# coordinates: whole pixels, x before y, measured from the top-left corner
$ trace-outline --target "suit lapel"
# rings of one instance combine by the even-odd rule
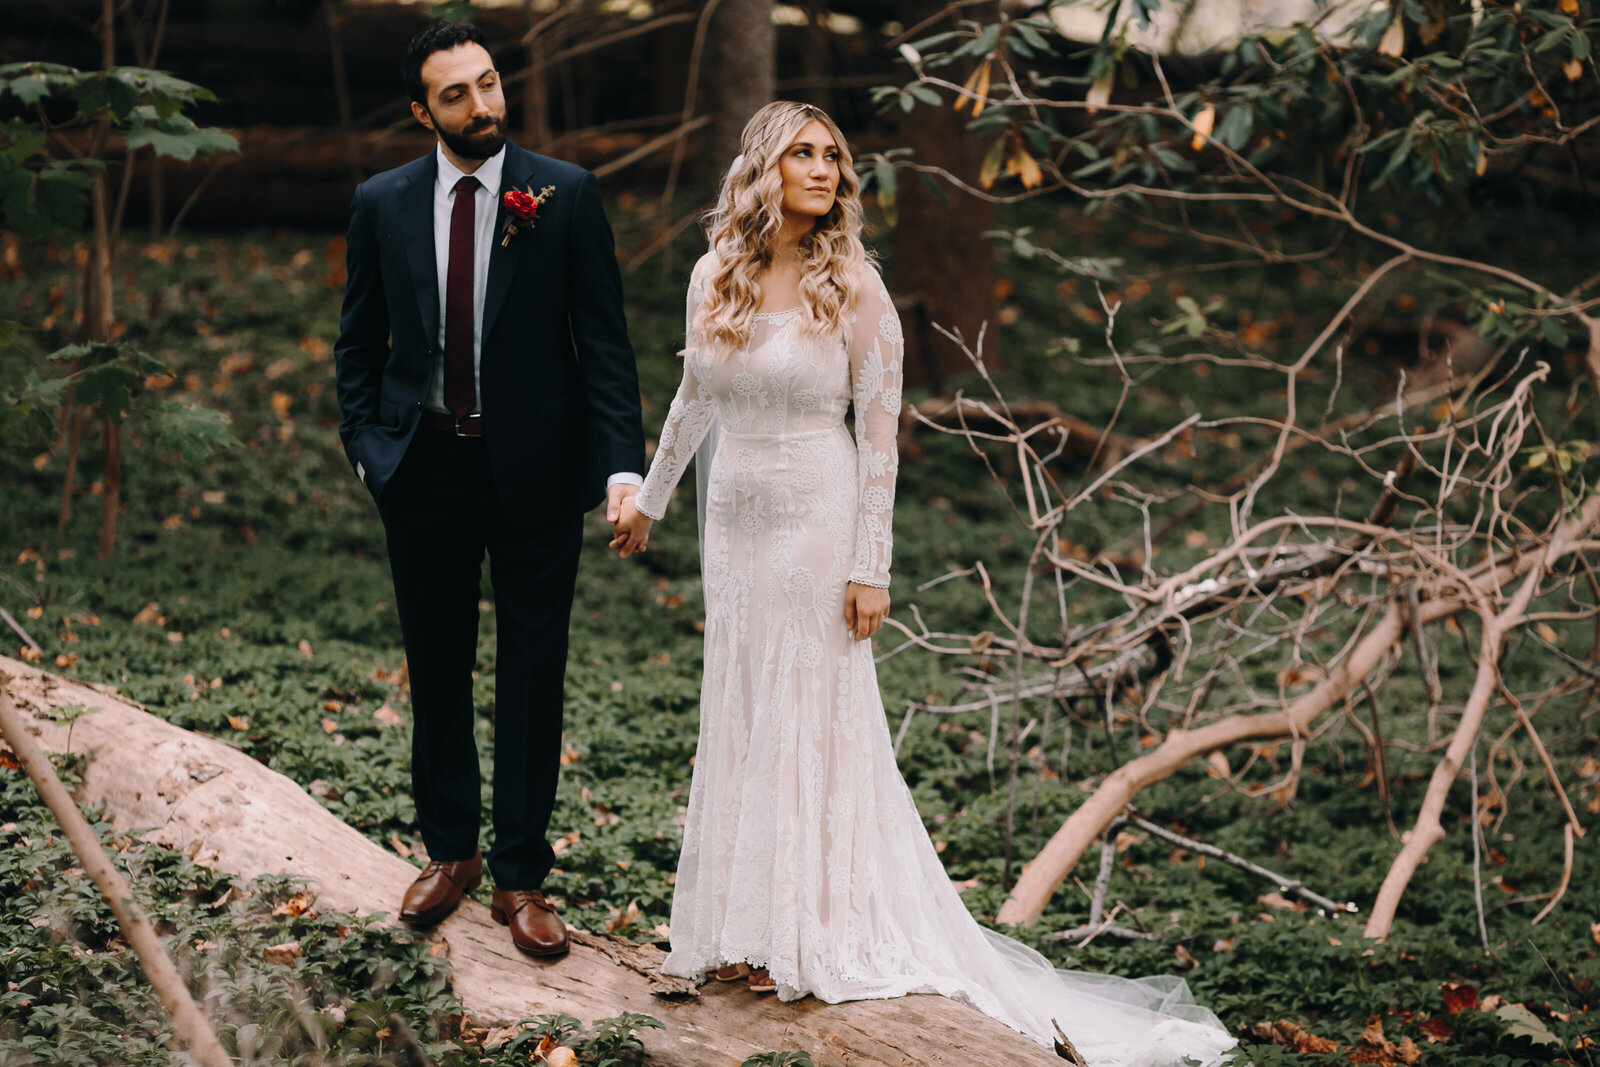
[[[434,235],[434,214],[433,195],[437,174],[437,159],[431,151],[415,168],[408,185],[401,190],[401,222],[408,266],[419,307],[426,343],[431,347],[436,344],[439,332],[439,302],[438,271]]]
[[[503,246],[504,232],[509,219],[503,204],[504,192],[513,189],[524,189],[532,183],[533,155],[508,142],[502,172],[501,186],[495,197],[497,215],[482,314],[481,336],[486,341],[491,335],[492,327],[509,291],[524,244],[533,237],[526,227]]]

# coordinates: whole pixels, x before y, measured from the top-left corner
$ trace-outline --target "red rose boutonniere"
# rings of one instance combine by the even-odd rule
[[[532,194],[531,187],[526,191],[508,190],[503,194],[502,202],[505,209],[511,217],[506,226],[501,244],[507,246],[513,236],[519,232],[519,227],[523,225],[531,232],[539,208],[555,191],[555,186],[546,186],[536,195]]]

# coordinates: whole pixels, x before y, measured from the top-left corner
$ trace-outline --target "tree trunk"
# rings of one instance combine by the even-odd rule
[[[807,0],[802,6],[808,20],[799,46],[800,76],[800,87],[794,98],[808,102],[832,114],[833,102],[828,80],[831,74],[831,34],[826,25],[827,6],[823,0]]]
[[[753,114],[773,99],[775,83],[776,37],[772,20],[773,0],[726,0],[713,14],[709,29],[710,38],[704,76],[707,103],[712,122],[697,181],[706,200],[713,200],[725,172],[739,151],[742,131]]]
[[[103,416],[103,426],[105,449],[102,504],[103,508],[98,553],[100,559],[109,559],[115,551],[116,530],[120,509],[122,470],[122,441],[120,424],[107,416]]]
[[[544,58],[545,46],[541,37],[536,35],[530,38],[527,47],[528,66],[522,86],[522,103],[523,147],[542,153],[551,139],[549,123],[549,76]],[[537,27],[542,18],[534,0],[528,0],[527,15],[530,32]]]
[[[453,990],[475,1025],[504,1025],[539,1014],[564,1012],[588,1023],[629,1010],[661,1018],[667,1029],[643,1033],[649,1061],[659,1067],[734,1067],[753,1055],[773,1050],[809,1050],[819,1067],[890,1067],[995,1063],[1043,1066],[1058,1062],[1048,1051],[969,1007],[932,995],[828,1005],[809,998],[791,1004],[753,995],[739,986],[710,983],[696,996],[686,982],[659,974],[660,948],[575,931],[572,954],[556,961],[531,960],[519,954],[482,905],[468,899],[430,935],[446,943],[453,971]],[[321,910],[391,914],[417,869],[340,821],[296,784],[220,741],[189,733],[105,691],[68,682],[21,662],[0,656],[0,672],[13,677],[12,696],[29,730],[51,751],[66,752],[69,728],[51,709],[82,704],[90,710],[70,726],[72,750],[86,761],[78,803],[104,802],[112,821],[120,827],[153,827],[151,839],[193,853],[196,861],[241,880],[275,872],[305,877]]]
[[[946,376],[969,373],[972,366],[962,350],[935,330],[935,325],[958,332],[974,350],[980,328],[988,323],[982,354],[991,366],[997,359],[994,250],[991,240],[981,235],[995,226],[993,206],[961,191],[947,189],[941,198],[929,190],[917,176],[904,172],[898,184],[898,213],[890,284],[905,323],[905,384],[944,393]],[[899,142],[911,148],[916,163],[939,166],[971,182],[976,180],[991,134],[980,137],[965,130],[966,117],[949,106],[933,107],[919,104],[903,121]],[[902,22],[912,26],[945,5],[931,0],[902,0]],[[961,17],[984,22],[995,17],[990,5],[962,10]],[[970,69],[965,65],[942,73],[942,77],[962,82]]]
[[[342,37],[343,15],[339,8],[338,0],[324,0],[323,12],[327,25],[330,53],[331,69],[341,128],[346,140],[346,153],[352,191],[361,181],[361,172],[357,155],[356,125],[347,72],[345,52]]]

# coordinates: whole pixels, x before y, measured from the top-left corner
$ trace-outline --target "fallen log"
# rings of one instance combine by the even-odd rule
[[[659,974],[661,949],[575,931],[572,954],[558,961],[536,961],[520,955],[483,906],[468,900],[437,929],[452,962],[454,993],[476,1025],[506,1025],[534,1015],[561,1012],[589,1022],[629,1010],[661,1018],[667,1028],[642,1034],[650,1061],[660,1067],[732,1067],[758,1052],[807,1049],[819,1065],[902,1067],[906,1064],[952,1065],[985,1062],[1044,1065],[1059,1062],[1050,1052],[969,1007],[933,995],[829,1005],[810,998],[790,1004],[712,982],[697,993],[685,982]],[[191,853],[198,862],[237,879],[282,872],[304,878],[323,911],[392,912],[417,869],[345,824],[292,781],[220,741],[181,729],[108,691],[71,682],[19,661],[0,657],[0,671],[14,679],[9,691],[28,730],[49,751],[67,752],[69,723],[52,709],[79,706],[90,709],[71,725],[71,750],[86,760],[78,802],[104,802],[114,824],[125,829],[152,827],[151,840]]]

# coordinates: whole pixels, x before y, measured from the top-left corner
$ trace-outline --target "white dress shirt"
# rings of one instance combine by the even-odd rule
[[[473,338],[472,349],[474,384],[474,402],[470,412],[480,413],[481,379],[482,315],[495,232],[505,151],[503,147],[478,167],[472,175],[480,184],[474,192]],[[439,308],[438,355],[425,405],[428,411],[448,413],[444,398],[444,360],[446,321],[446,289],[449,264],[450,227],[457,182],[467,175],[452,164],[445,155],[441,145],[436,145],[437,174],[433,198],[433,222]],[[617,472],[608,477],[607,488],[617,484],[641,486],[643,478],[635,472]]]

